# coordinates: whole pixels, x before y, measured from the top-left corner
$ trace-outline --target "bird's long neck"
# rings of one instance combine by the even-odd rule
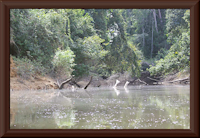
[[[114,86],[112,87],[116,87],[120,81],[116,80],[116,82]]]

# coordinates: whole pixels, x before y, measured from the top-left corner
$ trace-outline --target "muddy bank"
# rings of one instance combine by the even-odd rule
[[[28,90],[32,90],[49,89],[57,89],[57,87],[54,83],[54,81],[51,77],[47,76],[39,76],[31,77],[27,79],[26,77],[26,79],[21,77],[17,74],[17,68],[12,57],[10,57],[10,87],[11,91]]]
[[[101,86],[112,87],[116,82],[117,79],[121,82],[117,85],[120,86],[124,86],[124,85],[127,81],[131,82],[127,85],[154,85],[161,84],[161,83],[165,85],[180,84],[180,82],[176,81],[172,83],[167,83],[176,80],[180,80],[188,77],[189,79],[189,73],[187,72],[181,72],[171,75],[165,76],[163,79],[162,77],[158,78],[152,78],[152,77],[148,71],[145,71],[141,73],[141,77],[140,78],[134,77],[132,77],[130,73],[126,72],[122,74],[120,73],[115,74],[107,78],[105,78],[97,76],[93,76],[92,80],[89,86],[90,87],[103,87]],[[25,79],[17,75],[17,68],[11,56],[10,61],[10,87],[11,91],[28,90],[41,90],[54,89],[58,89],[57,80],[47,75],[45,76],[40,76],[30,77],[29,79]],[[73,85],[74,87],[83,88],[87,85],[90,80],[91,76],[87,76],[79,78],[74,78],[68,83],[64,84],[63,89],[71,89]],[[184,84],[189,84],[189,81],[185,81],[188,82]]]
[[[120,86],[124,86],[124,85],[127,81],[131,82],[129,84],[129,86],[140,85],[147,85],[145,84],[152,85],[156,85],[157,81],[152,80],[152,77],[150,80],[150,74],[147,72],[143,72],[140,78],[132,77],[122,74],[116,74],[106,79],[104,79],[101,77],[97,77],[93,76],[93,78],[89,87],[112,87],[116,83],[116,79],[120,81],[121,82],[117,85]],[[56,84],[56,80],[55,80],[48,76],[44,76],[42,77],[40,76],[33,78],[27,80],[19,77],[20,76],[15,76],[10,78],[10,88],[12,91],[27,90],[41,90],[54,89],[58,89],[58,87]],[[181,83],[178,81],[177,82],[175,80],[183,79],[190,76],[188,75],[190,74],[182,74],[178,73],[176,74],[167,76],[166,78],[162,78],[158,81],[160,82],[164,85],[168,85],[179,84]],[[76,80],[76,84],[74,84],[72,80],[71,82],[65,84],[63,87],[63,89],[71,89],[73,85],[76,89],[76,87],[83,88],[87,85],[90,79],[90,76],[86,76],[88,77],[83,77],[79,79]],[[170,83],[166,83],[171,81],[175,81],[176,82]],[[189,82],[185,83],[189,85]],[[185,85],[186,84],[184,83],[181,84]],[[77,85],[78,83],[78,87]]]

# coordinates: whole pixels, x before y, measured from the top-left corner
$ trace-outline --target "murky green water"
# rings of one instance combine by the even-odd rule
[[[88,90],[78,90],[73,92],[70,90],[65,90],[57,91],[59,90],[37,91],[25,91],[11,92],[10,109],[10,128],[13,129],[190,129],[190,91],[189,86],[144,86],[140,87],[136,86],[128,86],[127,90],[122,87],[116,89],[110,88],[88,88]]]

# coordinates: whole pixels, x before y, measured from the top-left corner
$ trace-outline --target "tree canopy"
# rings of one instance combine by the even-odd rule
[[[24,61],[28,62],[34,66],[33,70],[37,70],[38,73],[60,72],[65,72],[66,76],[74,75],[77,77],[91,74],[95,74],[101,76],[109,76],[115,73],[123,73],[127,71],[131,73],[134,76],[140,76],[141,71],[143,71],[141,65],[142,61],[148,62],[152,60],[156,63],[149,62],[153,65],[148,69],[152,75],[161,75],[176,71],[182,70],[189,66],[190,62],[190,11],[186,9],[10,9],[10,54],[15,57]]]

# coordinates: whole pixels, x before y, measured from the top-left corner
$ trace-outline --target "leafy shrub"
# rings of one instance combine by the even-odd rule
[[[78,76],[82,76],[90,74],[89,73],[89,66],[84,64],[77,64],[79,65],[75,65],[73,69],[75,70],[72,72],[72,75]]]
[[[63,50],[57,49],[57,50],[54,57],[53,62],[52,61],[55,70],[58,75],[63,75],[70,76],[73,70],[74,69],[72,69],[75,64],[74,63],[74,59],[75,55],[74,55],[73,51],[72,51],[68,48],[67,50]]]
[[[171,47],[168,54],[163,58],[159,59],[161,60],[156,61],[156,66],[153,66],[149,68],[151,75],[165,75],[171,73],[180,71],[184,69],[189,66],[190,62],[190,47],[189,49],[190,43],[190,37],[188,33],[182,33],[178,42],[171,46]]]
[[[165,75],[170,73],[174,73],[180,71],[182,71],[190,66],[190,27],[189,29],[190,23],[189,25],[190,20],[189,19],[190,15],[189,10],[186,10],[182,19],[184,19],[187,24],[188,25],[184,27],[186,28],[179,28],[179,30],[177,30],[181,32],[181,34],[174,37],[174,42],[170,49],[168,53],[165,57],[160,59],[161,60],[156,61],[156,66],[153,66],[149,68],[151,75]],[[173,33],[172,37],[174,35]]]
[[[45,75],[48,71],[49,73],[49,69],[46,68],[42,66],[41,62],[38,62],[35,60],[32,61],[25,56],[26,57],[21,58],[17,58],[13,56],[13,59],[17,67],[17,74],[21,77],[25,79],[29,79],[31,77],[35,77],[37,75]]]
[[[104,57],[108,54],[108,50],[107,52],[101,45],[105,40],[100,38],[98,35],[94,35],[92,36],[86,37],[83,39],[79,39],[77,40],[78,42],[72,46],[72,49],[74,52],[76,56],[75,59],[76,66],[75,64],[74,69],[73,75],[78,76],[88,75],[91,72],[96,72],[99,67],[103,62]]]
[[[165,57],[166,56],[168,52],[167,49],[163,48],[161,48],[158,52],[155,58],[158,60]]]

